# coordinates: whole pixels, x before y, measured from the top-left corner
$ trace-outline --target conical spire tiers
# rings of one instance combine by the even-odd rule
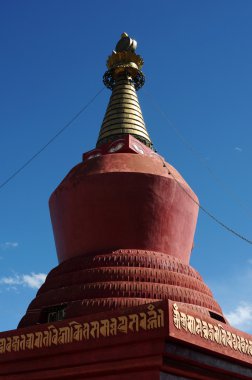
[[[103,79],[105,86],[112,90],[112,94],[110,100],[101,128],[97,144],[99,146],[119,138],[123,135],[130,134],[137,138],[147,146],[152,147],[152,143],[148,134],[146,128],[136,92],[140,88],[143,86],[145,80],[141,68],[143,64],[143,59],[135,53],[137,42],[129,37],[126,33],[123,33],[112,54],[108,57],[107,64],[108,70],[104,75]]]

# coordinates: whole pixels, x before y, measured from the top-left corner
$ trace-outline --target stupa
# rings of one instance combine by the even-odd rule
[[[107,61],[107,70],[103,78],[104,83],[112,92],[95,148],[83,155],[83,160],[70,171],[50,197],[50,210],[59,263],[48,275],[46,280],[29,306],[17,329],[0,333],[0,379],[16,380],[21,379],[144,379],[252,379],[252,336],[231,327],[209,289],[198,272],[189,265],[198,213],[198,198],[179,173],[157,153],[153,149],[152,141],[147,131],[136,92],[144,85],[143,60],[136,52],[137,42],[124,33]]]

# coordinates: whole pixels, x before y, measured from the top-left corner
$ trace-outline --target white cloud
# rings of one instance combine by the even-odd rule
[[[0,284],[9,286],[14,287],[18,285],[21,286],[26,286],[30,288],[37,289],[43,284],[46,278],[46,274],[42,273],[30,273],[32,274],[27,274],[17,275],[6,277],[2,277],[0,280]]]
[[[252,304],[244,302],[241,302],[236,308],[236,309],[226,314],[225,315],[228,320],[232,326],[240,329],[244,329],[248,328],[251,329],[252,321]]]
[[[5,250],[9,249],[13,249],[17,248],[19,244],[17,243],[19,242],[3,242],[5,243],[0,243],[0,249]]]
[[[5,277],[1,278],[0,283],[6,285],[18,285],[22,284],[21,280],[20,280],[19,276],[16,275],[15,277]]]
[[[34,274],[36,273],[31,273],[31,275],[22,275],[22,277],[23,283],[29,287],[38,289],[44,282],[46,278],[46,274],[42,273]]]
[[[243,150],[242,148],[237,146],[237,147],[234,148],[234,150],[241,153]]]

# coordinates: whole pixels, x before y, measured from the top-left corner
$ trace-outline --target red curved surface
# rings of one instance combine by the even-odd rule
[[[198,207],[183,190],[181,186],[197,201],[197,197],[174,169],[167,164],[175,177],[177,181],[168,173],[159,156],[150,157],[128,153],[116,153],[102,156],[80,164],[72,170],[55,191],[50,198],[50,210],[59,261],[62,262],[76,256],[104,250],[119,249],[145,249],[163,252],[177,257],[188,264],[192,247],[198,212]]]

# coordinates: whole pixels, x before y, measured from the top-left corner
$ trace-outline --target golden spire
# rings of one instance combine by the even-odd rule
[[[97,144],[99,146],[114,140],[126,134],[131,134],[146,145],[152,148],[152,143],[146,129],[136,91],[143,86],[145,79],[141,69],[143,65],[143,59],[135,53],[137,42],[129,37],[126,33],[123,33],[113,52],[108,58],[107,63],[108,71],[104,74],[103,81],[106,86],[113,91],[112,93],[100,131]]]

